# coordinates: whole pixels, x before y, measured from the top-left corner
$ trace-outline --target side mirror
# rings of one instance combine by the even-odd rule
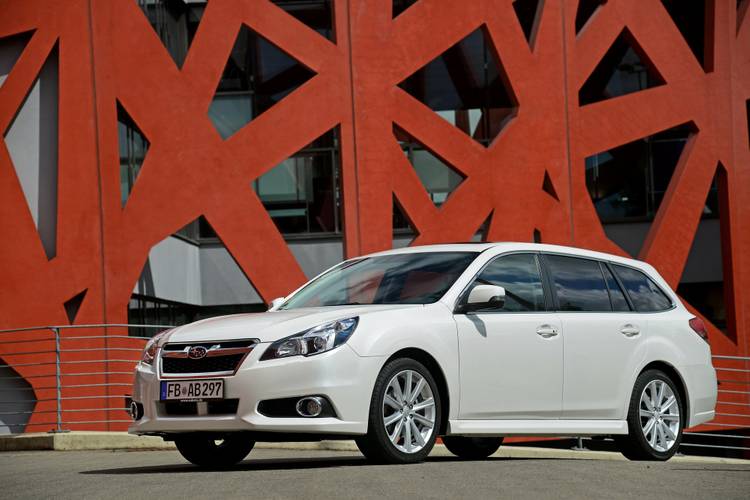
[[[285,301],[285,297],[279,297],[272,300],[268,307],[268,311],[274,311],[278,309],[278,307],[282,305]]]
[[[504,287],[493,285],[476,285],[471,291],[463,307],[463,312],[475,311],[481,309],[500,309],[504,306],[506,294]]]

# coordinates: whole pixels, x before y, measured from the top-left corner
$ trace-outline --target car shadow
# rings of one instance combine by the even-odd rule
[[[157,474],[192,473],[239,471],[268,471],[335,468],[340,467],[389,467],[394,465],[385,465],[369,462],[363,457],[314,457],[292,458],[262,459],[250,459],[231,467],[202,468],[189,464],[176,464],[130,467],[89,470],[78,472],[85,475],[124,475]],[[568,460],[565,459],[492,457],[480,461],[487,462],[499,462],[533,460]],[[432,463],[469,462],[471,461],[452,457],[430,457],[425,462]]]

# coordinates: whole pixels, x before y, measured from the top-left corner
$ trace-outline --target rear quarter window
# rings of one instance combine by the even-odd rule
[[[668,296],[644,273],[638,270],[629,267],[613,264],[612,267],[623,285],[635,308],[639,312],[651,312],[662,311],[672,308],[672,303]]]

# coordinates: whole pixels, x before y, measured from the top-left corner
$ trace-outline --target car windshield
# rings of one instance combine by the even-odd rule
[[[306,307],[371,304],[425,304],[435,302],[448,290],[476,256],[478,252],[419,252],[367,257],[345,262],[312,281],[289,299],[279,309],[292,309]]]

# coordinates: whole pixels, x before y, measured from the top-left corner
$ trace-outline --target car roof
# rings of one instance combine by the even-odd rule
[[[489,249],[499,249],[503,251],[528,251],[554,253],[604,260],[621,263],[637,267],[652,267],[641,261],[612,254],[568,246],[521,242],[486,242],[484,243],[453,243],[424,245],[407,247],[379,252],[367,255],[369,256],[390,255],[412,253],[441,252],[482,252]]]

